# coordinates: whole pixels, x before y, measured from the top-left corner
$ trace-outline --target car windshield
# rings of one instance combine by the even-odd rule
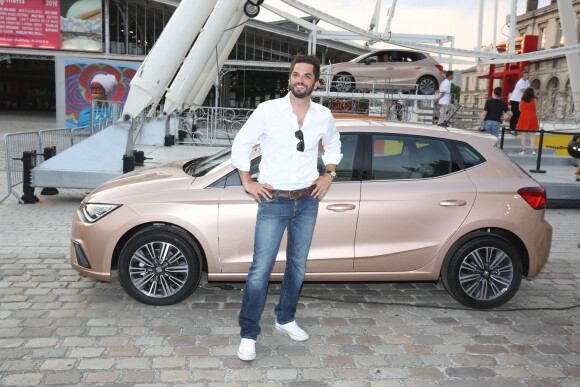
[[[208,157],[204,157],[192,160],[184,165],[184,171],[189,174],[195,177],[199,177],[205,175],[212,170],[223,163],[231,159],[231,147],[224,149],[213,155]]]
[[[195,177],[199,177],[205,175],[217,167],[225,162],[229,162],[231,158],[232,147],[228,147],[211,156],[194,159],[190,161],[184,165],[184,171],[188,174]],[[255,145],[252,149],[252,153],[259,148],[259,145]]]
[[[364,57],[368,56],[373,53],[366,53],[364,54],[363,54],[349,61],[351,63],[356,63],[363,59]]]

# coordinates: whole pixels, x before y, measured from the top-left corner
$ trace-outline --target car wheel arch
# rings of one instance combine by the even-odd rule
[[[494,227],[490,227],[488,228],[482,228],[476,229],[465,234],[454,242],[445,255],[445,256],[441,261],[440,273],[442,269],[461,246],[473,239],[483,237],[495,236],[514,246],[517,250],[520,256],[522,265],[522,272],[525,277],[529,272],[529,255],[524,243],[517,235],[510,231],[505,229]]]
[[[184,233],[187,238],[189,243],[201,260],[202,270],[207,271],[208,270],[207,259],[205,252],[202,245],[196,237],[187,230],[172,223],[160,222],[150,222],[141,224],[127,231],[116,243],[111,261],[111,269],[117,268],[120,255],[123,248],[128,241],[136,234],[145,229],[152,227],[173,227],[181,233]]]

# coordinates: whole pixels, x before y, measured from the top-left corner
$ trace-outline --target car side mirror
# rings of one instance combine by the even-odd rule
[[[375,63],[376,60],[373,58],[366,58],[364,61],[365,65],[369,65],[373,63]]]

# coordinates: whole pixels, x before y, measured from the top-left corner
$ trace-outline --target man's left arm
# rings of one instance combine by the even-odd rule
[[[340,136],[335,124],[334,118],[331,115],[326,134],[321,139],[324,150],[324,154],[322,156],[322,160],[326,167],[326,171],[323,175],[316,179],[312,184],[316,186],[311,195],[318,199],[322,198],[328,190],[333,180],[333,178],[330,173],[325,173],[331,171],[336,172],[337,166],[342,158]]]

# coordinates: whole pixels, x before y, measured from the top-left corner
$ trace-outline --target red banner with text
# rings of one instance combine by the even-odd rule
[[[0,0],[0,46],[31,48],[58,49],[81,51],[102,51],[102,0]]]

